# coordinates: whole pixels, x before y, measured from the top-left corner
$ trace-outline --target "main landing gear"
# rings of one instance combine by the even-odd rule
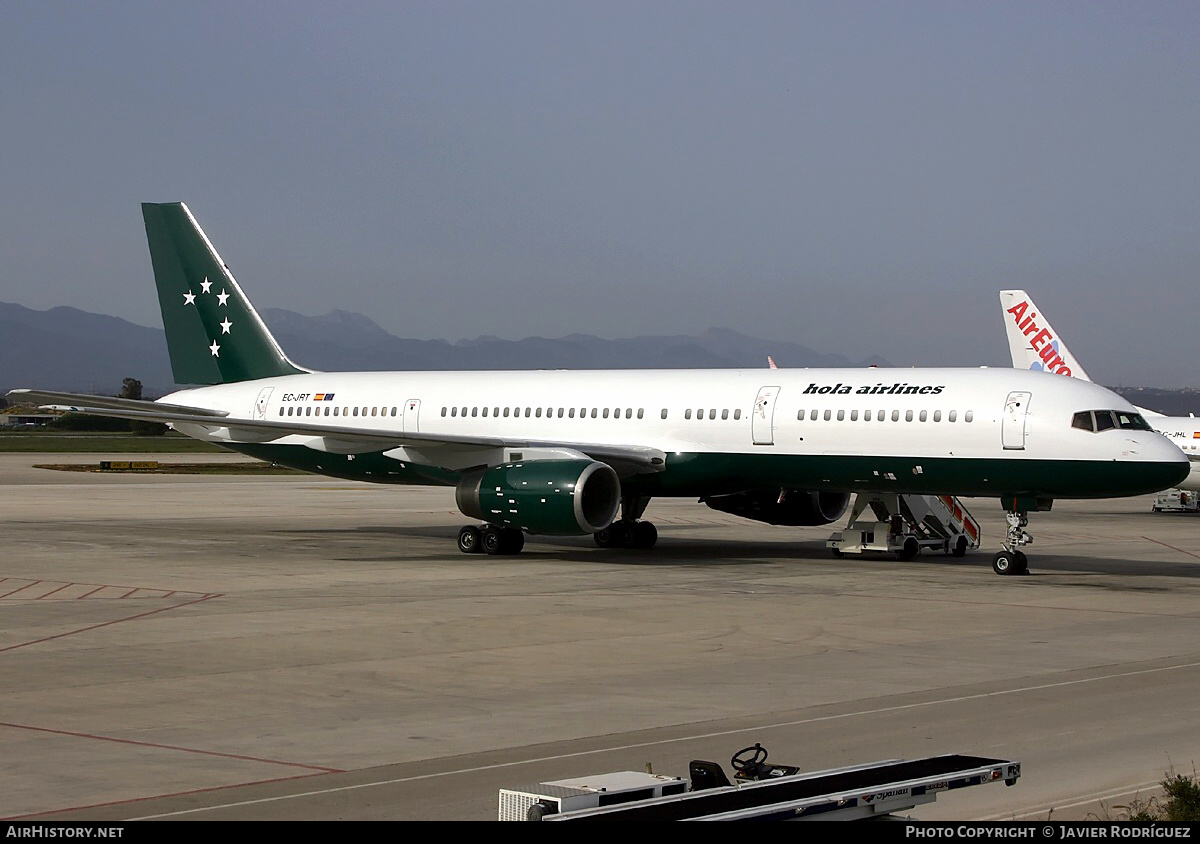
[[[621,504],[621,517],[606,528],[593,534],[594,542],[601,548],[617,547],[635,549],[647,549],[655,546],[659,533],[653,523],[640,520],[651,499],[646,496],[623,496]]]
[[[593,535],[596,545],[603,548],[616,547],[646,549],[653,547],[657,541],[658,533],[654,524],[647,521],[620,519]]]
[[[996,573],[1002,575],[1022,575],[1028,573],[1028,562],[1025,554],[1018,549],[1021,545],[1032,544],[1034,538],[1024,529],[1028,524],[1027,510],[1010,510],[1005,513],[1008,526],[1003,549],[993,556],[993,568]]]
[[[491,555],[510,555],[520,553],[524,544],[524,533],[516,528],[487,524],[479,527],[468,525],[460,529],[457,540],[458,549],[464,553],[485,553]]]

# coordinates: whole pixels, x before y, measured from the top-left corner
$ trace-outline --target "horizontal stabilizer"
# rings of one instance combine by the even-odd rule
[[[64,410],[79,412],[92,412],[84,408],[152,412],[166,411],[218,418],[227,416],[229,412],[180,405],[168,404],[153,401],[52,391],[25,389],[14,389],[7,393],[7,398],[13,402],[35,404],[42,407],[53,407]]]

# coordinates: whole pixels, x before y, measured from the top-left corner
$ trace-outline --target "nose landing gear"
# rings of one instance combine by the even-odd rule
[[[1033,538],[1025,529],[1028,524],[1028,515],[1026,510],[1008,510],[1005,515],[1008,526],[1003,549],[993,556],[993,570],[999,575],[1022,575],[1028,573],[1028,564],[1026,555],[1018,549],[1021,545],[1032,544]]]

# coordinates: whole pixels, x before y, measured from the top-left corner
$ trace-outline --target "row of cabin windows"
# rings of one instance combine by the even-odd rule
[[[910,422],[914,421],[927,422],[931,417],[933,422],[941,422],[943,417],[941,409],[931,412],[922,410],[915,414],[913,410],[908,410],[903,412],[905,421]],[[815,409],[808,412],[808,420],[817,421],[819,417],[831,422],[835,413],[828,408],[822,412]],[[846,420],[848,415],[849,421],[859,421],[859,410],[836,410],[836,420],[840,422]],[[888,411],[880,409],[874,417],[879,422],[887,421]],[[869,422],[873,420],[873,412],[870,408],[862,412],[863,421]],[[890,415],[891,421],[896,422],[900,421],[901,410],[891,410]],[[946,415],[946,420],[952,423],[957,421],[957,411],[951,410]],[[973,410],[968,410],[963,415],[964,422],[973,422]],[[799,410],[797,414],[797,421],[804,421],[806,417],[806,410]]]
[[[589,418],[597,418],[632,419],[636,415],[637,420],[644,418],[644,409],[620,408],[573,408],[489,407],[441,407],[441,417],[476,417],[531,418]],[[662,418],[667,418],[665,408],[662,412]]]
[[[364,416],[390,416],[394,417],[398,415],[398,407],[342,407],[316,406],[314,414],[314,406],[293,406],[279,407],[279,416],[334,416]]]
[[[559,418],[609,418],[644,419],[644,409],[620,408],[579,408],[577,413],[575,408],[516,408],[442,407],[441,417],[489,417],[489,410],[492,417]],[[694,412],[696,420],[707,418],[728,420],[731,415],[730,409],[698,409],[694,411],[689,408],[684,411],[684,418],[690,420]],[[733,409],[732,418],[739,421],[742,417],[742,409]],[[664,408],[660,412],[660,418],[666,420],[669,414],[668,409]]]
[[[711,420],[717,419],[718,410],[714,409],[696,409],[694,417],[698,420],[704,420],[707,412],[707,418]],[[726,420],[730,418],[730,409],[723,409],[719,411],[721,420]],[[742,409],[733,409],[732,418],[736,420],[740,420],[742,415]],[[693,412],[691,408],[684,411],[684,419],[693,419]]]

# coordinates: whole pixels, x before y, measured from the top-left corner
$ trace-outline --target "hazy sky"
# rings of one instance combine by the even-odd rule
[[[605,337],[698,332],[715,325],[861,358],[877,353],[900,365],[1008,365],[997,291],[1008,286],[1029,289],[1092,375],[1103,383],[1198,387],[1196,283],[1200,268],[1200,2],[613,2],[63,2],[6,0],[0,4],[0,299],[40,309],[64,304],[160,326],[138,203],[182,200],[188,204],[256,305],[320,314],[336,307],[367,314],[391,332],[411,338],[596,334]]]

